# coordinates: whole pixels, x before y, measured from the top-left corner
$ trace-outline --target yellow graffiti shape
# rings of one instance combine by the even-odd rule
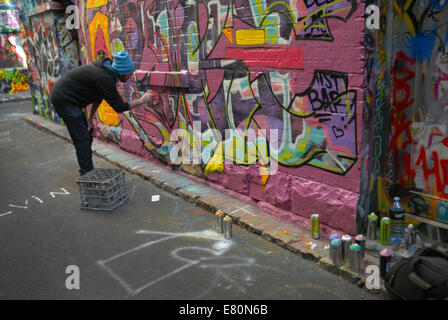
[[[218,172],[222,173],[224,171],[224,167],[223,146],[222,142],[220,142],[215,150],[214,154],[213,155],[207,164],[205,168],[204,173],[206,176],[211,173],[214,172]]]
[[[239,45],[260,45],[265,43],[265,30],[263,29],[251,29],[247,30],[236,30],[236,44]]]
[[[107,48],[108,52],[108,56],[110,56],[111,52],[109,35],[108,28],[109,26],[109,22],[108,17],[101,13],[102,12],[97,12],[92,20],[89,25],[90,40],[92,55],[92,59],[95,59],[96,45],[96,35],[98,28],[100,28],[104,36],[105,44]]]
[[[119,117],[116,111],[104,100],[103,99],[98,109],[98,113],[100,121],[104,124],[110,125],[113,126],[118,126],[119,124]]]
[[[260,170],[261,180],[263,188],[263,192],[267,191],[266,190],[266,185],[270,177],[270,174],[268,169],[263,159],[260,159],[260,166],[261,164]]]
[[[224,34],[231,44],[235,43],[233,41],[233,36],[232,32],[233,28],[224,28],[222,31],[223,35]]]
[[[12,88],[10,92],[8,93],[14,93],[26,91],[29,89],[29,84],[27,83],[12,83]]]
[[[108,0],[88,0],[86,6],[87,9],[90,9],[100,7],[108,4]]]
[[[411,36],[416,36],[416,32],[413,20],[411,18],[408,12],[410,8],[414,1],[415,0],[407,0],[403,7],[403,9],[397,4],[396,0],[394,0],[393,3],[394,8],[398,15],[397,23],[402,18],[403,18],[406,24],[409,29]]]

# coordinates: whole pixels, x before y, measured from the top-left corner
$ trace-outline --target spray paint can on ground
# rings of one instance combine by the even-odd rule
[[[412,255],[415,253],[417,246],[417,231],[413,226],[413,224],[409,224],[407,228],[405,230],[405,238],[404,245],[408,255]]]
[[[215,228],[217,232],[222,233],[223,231],[223,224],[224,212],[220,210],[219,210],[215,213],[216,221],[216,228]]]
[[[330,241],[330,256],[334,265],[336,266],[340,266],[341,265],[343,261],[342,257],[342,253],[341,240],[339,239],[334,239]]]
[[[390,244],[391,230],[391,222],[390,218],[386,217],[383,217],[380,222],[380,242],[382,245],[386,245]]]
[[[367,233],[366,234],[367,239],[371,240],[375,240],[376,238],[377,227],[378,217],[375,213],[372,212],[368,217]]]
[[[354,240],[355,242],[355,243],[359,244],[360,248],[360,254],[361,260],[364,260],[365,256],[366,240],[364,236],[360,234],[361,235],[357,235]]]
[[[389,272],[391,265],[392,256],[390,250],[386,249],[385,249],[380,252],[380,268],[379,266],[380,272],[380,278],[383,279],[385,278],[387,272]]]
[[[331,239],[332,240],[340,239],[340,236],[336,234],[331,234],[329,238],[331,243]]]
[[[352,243],[352,239],[350,235],[346,234],[344,235],[343,235],[341,239],[342,253],[343,258],[344,262],[349,262],[350,252],[350,247]]]
[[[312,214],[310,218],[311,224],[311,237],[314,239],[320,239],[320,218],[318,214]]]
[[[361,273],[361,248],[359,244],[355,243],[353,243],[350,247],[350,264],[353,272],[357,273]]]
[[[230,239],[233,237],[232,232],[232,219],[230,216],[226,215],[223,219],[223,223],[225,239]]]

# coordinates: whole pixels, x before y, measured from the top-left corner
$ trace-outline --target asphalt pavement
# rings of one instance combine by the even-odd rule
[[[214,230],[215,218],[212,213],[166,191],[139,176],[126,172],[129,201],[111,212],[80,210],[80,197],[76,180],[79,176],[73,145],[59,138],[37,129],[24,121],[24,117],[32,113],[31,101],[0,103],[0,180],[2,184],[0,195],[0,299],[67,299],[82,300],[87,299],[208,300],[217,299],[274,300],[278,299],[291,300],[313,299],[371,300],[380,298],[338,276],[319,267],[314,263],[238,226],[233,224],[233,239],[227,240]],[[98,168],[117,168],[112,164],[94,155],[94,165]]]

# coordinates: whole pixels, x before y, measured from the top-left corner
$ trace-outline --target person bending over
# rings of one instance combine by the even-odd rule
[[[50,93],[50,100],[54,106],[56,112],[63,120],[67,128],[75,148],[79,168],[80,176],[94,169],[92,158],[92,152],[91,148],[93,139],[93,117],[100,104],[103,99],[118,113],[129,111],[133,108],[152,101],[157,98],[157,94],[149,90],[139,99],[128,103],[118,91],[116,87],[117,81],[127,82],[134,72],[134,65],[127,51],[121,51],[113,55],[113,60],[107,58],[103,58],[91,64],[80,66],[73,69],[65,73],[53,86]],[[87,120],[83,109],[91,105],[88,119]]]

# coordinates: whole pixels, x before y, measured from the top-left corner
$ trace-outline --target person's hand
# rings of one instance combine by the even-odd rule
[[[153,105],[155,100],[156,101],[158,102],[158,94],[152,91],[153,90],[149,90],[147,91],[146,91],[144,95],[143,95],[141,99],[142,103],[146,103],[151,102]]]
[[[144,94],[141,98],[142,103],[147,103],[151,101],[152,101],[152,97],[153,93],[151,90],[149,90],[144,93]]]

